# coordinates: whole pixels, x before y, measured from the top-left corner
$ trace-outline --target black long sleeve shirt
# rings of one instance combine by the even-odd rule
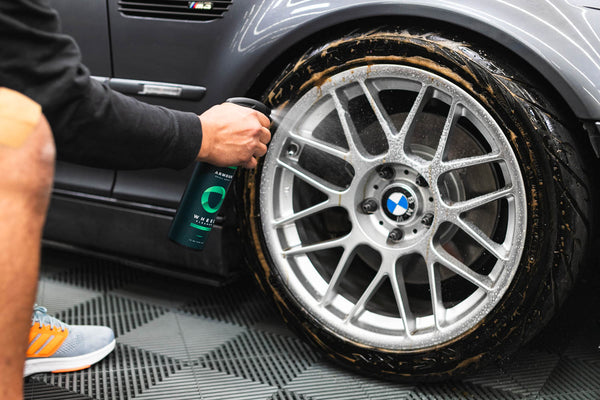
[[[202,136],[201,123],[196,115],[147,104],[113,91],[106,86],[90,78],[89,70],[81,63],[80,52],[73,39],[61,33],[58,15],[50,6],[47,0],[0,0],[0,85],[21,92],[39,103],[53,130],[59,159],[91,166],[115,169],[132,169],[162,167],[182,168],[193,162],[201,146]]]

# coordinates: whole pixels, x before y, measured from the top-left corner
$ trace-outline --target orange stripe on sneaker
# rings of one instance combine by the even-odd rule
[[[68,369],[64,369],[54,370],[50,372],[55,373],[72,372],[77,371],[89,368],[92,365],[86,365],[80,367]]]
[[[51,329],[50,326],[40,326],[39,324],[31,325],[29,337],[29,345],[26,356],[29,358],[48,357],[52,356],[62,344],[69,334],[67,328],[63,331],[59,328],[55,328]]]

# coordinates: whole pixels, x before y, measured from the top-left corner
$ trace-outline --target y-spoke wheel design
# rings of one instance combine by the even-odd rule
[[[333,76],[323,85],[308,92],[289,110],[278,128],[262,170],[260,205],[266,244],[278,270],[286,277],[290,292],[322,323],[347,337],[365,344],[393,349],[418,349],[443,343],[473,327],[499,300],[513,277],[523,249],[525,225],[525,193],[518,163],[503,132],[481,105],[461,89],[442,77],[407,66],[380,64],[348,69]],[[326,227],[334,214],[338,216],[339,232],[322,236],[313,232],[317,226]],[[395,98],[403,101],[406,108],[394,107]],[[363,206],[370,199],[375,209],[366,211]]]
[[[261,287],[272,296],[287,323],[335,361],[368,374],[403,380],[435,380],[472,371],[483,363],[510,354],[534,335],[555,311],[573,283],[589,237],[590,199],[581,148],[563,122],[569,116],[560,115],[538,81],[513,69],[523,64],[482,45],[482,50],[440,35],[382,30],[354,34],[313,49],[286,67],[264,98],[276,111],[278,123],[268,152],[255,172],[246,172],[237,188],[243,190],[241,215],[250,262]]]

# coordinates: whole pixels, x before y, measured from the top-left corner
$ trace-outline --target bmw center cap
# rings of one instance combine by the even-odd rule
[[[394,192],[389,196],[387,200],[387,204],[386,204],[388,212],[395,216],[402,216],[407,212],[409,204],[408,203],[408,198],[403,193],[399,192]]]
[[[415,207],[415,200],[411,192],[402,187],[393,187],[385,192],[382,201],[383,209],[386,215],[393,220],[400,222],[408,220],[413,215]]]

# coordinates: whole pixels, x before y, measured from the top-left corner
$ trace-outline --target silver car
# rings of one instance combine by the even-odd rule
[[[167,231],[190,171],[105,171],[60,163],[46,234],[46,244],[122,258],[129,262],[219,284],[239,272],[237,250],[243,247],[252,272],[291,327],[335,361],[366,374],[398,380],[432,380],[458,376],[516,351],[547,323],[567,295],[585,261],[595,224],[592,176],[600,146],[600,5],[592,0],[354,0],[245,0],[196,2],[176,0],[52,0],[63,18],[65,30],[75,36],[92,74],[109,86],[149,102],[199,113],[228,97],[249,95],[273,107],[273,140],[257,170],[240,172],[205,252],[197,254],[167,242]]]

